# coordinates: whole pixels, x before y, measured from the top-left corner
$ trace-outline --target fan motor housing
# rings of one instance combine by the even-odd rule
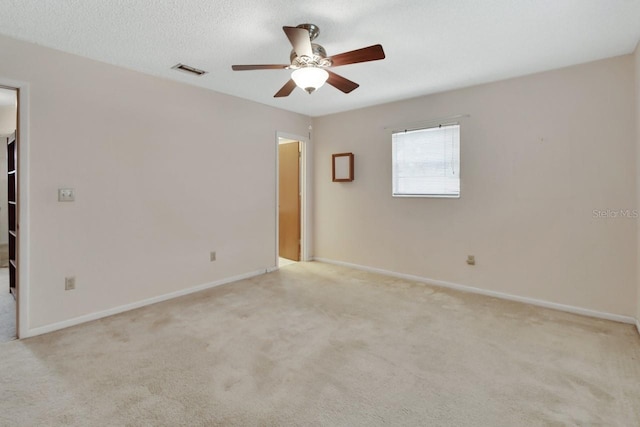
[[[297,28],[302,28],[307,30],[308,31],[310,40],[312,41],[316,38],[317,38],[320,32],[320,30],[318,26],[314,24],[308,23],[304,23],[306,24],[301,24],[297,25]]]
[[[299,68],[309,66],[313,66],[325,68],[331,66],[331,60],[327,58],[326,50],[320,45],[315,43],[311,43],[312,49],[313,57],[302,56],[298,56],[294,49],[290,54],[290,59],[292,68]]]

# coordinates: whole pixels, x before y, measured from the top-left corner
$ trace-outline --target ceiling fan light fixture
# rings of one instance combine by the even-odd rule
[[[314,67],[305,67],[296,70],[291,74],[291,78],[293,79],[297,86],[304,90],[310,94],[322,86],[327,80],[329,76],[328,72],[322,68]]]
[[[326,83],[346,94],[350,93],[359,87],[358,84],[326,69],[334,67],[379,60],[386,58],[381,44],[374,45],[351,51],[329,56],[321,45],[312,42],[319,33],[319,28],[312,24],[302,24],[295,27],[283,26],[283,30],[293,48],[289,56],[290,64],[266,64],[244,65],[232,65],[233,71],[258,70],[271,70],[288,69],[293,71],[289,80],[275,93],[274,98],[281,98],[289,96],[297,86],[310,94]]]

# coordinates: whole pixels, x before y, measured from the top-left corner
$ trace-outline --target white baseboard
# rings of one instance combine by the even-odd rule
[[[635,322],[638,333],[640,334],[640,319],[636,319],[636,321]]]
[[[128,311],[175,298],[215,287],[264,274],[268,272],[268,268],[259,270],[227,278],[185,289],[127,304],[109,309],[81,316],[63,321],[27,330],[27,335],[21,336],[21,338],[27,338],[51,332],[102,318]]]
[[[525,297],[464,285],[412,275],[339,261],[317,257],[313,260],[325,263],[349,267],[360,270],[423,283],[436,286],[482,295],[494,297],[507,300],[520,302],[551,309],[592,317],[620,322],[630,324],[636,324],[640,334],[640,322],[633,317],[603,312],[567,305],[531,298]]]

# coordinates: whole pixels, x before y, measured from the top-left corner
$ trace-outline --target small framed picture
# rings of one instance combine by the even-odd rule
[[[354,180],[354,153],[340,153],[338,154],[332,154],[332,178],[333,182],[350,182]]]

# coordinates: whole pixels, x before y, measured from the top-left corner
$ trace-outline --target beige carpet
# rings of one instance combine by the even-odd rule
[[[16,333],[16,301],[9,291],[9,275],[8,268],[0,268],[0,343],[15,339]]]
[[[297,263],[277,272],[35,338],[0,344],[0,425],[122,425],[243,425],[367,426],[376,425],[492,426],[640,426],[640,338],[633,326],[588,318],[485,297],[451,291],[319,263]]]

